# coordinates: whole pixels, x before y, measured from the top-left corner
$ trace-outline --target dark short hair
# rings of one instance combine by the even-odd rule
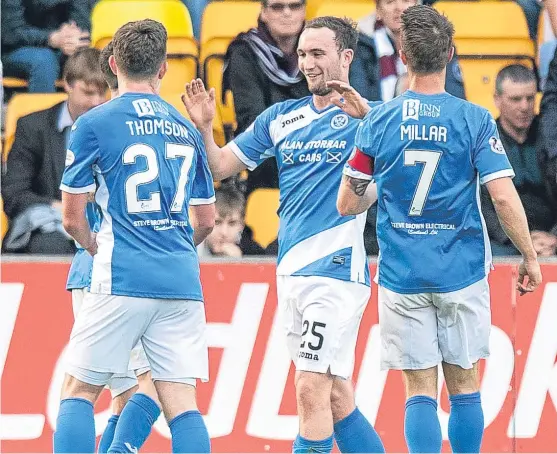
[[[109,58],[113,53],[113,45],[111,40],[100,52],[100,66],[104,77],[108,85],[109,89],[114,90],[118,89],[118,83],[117,76],[113,72],[109,65]]]
[[[496,93],[500,95],[503,91],[502,85],[505,80],[510,80],[516,83],[526,83],[533,82],[537,83],[536,75],[533,70],[521,64],[512,64],[501,69],[497,75],[495,85]]]
[[[338,51],[340,52],[346,49],[356,50],[359,35],[356,22],[348,18],[342,18],[331,16],[321,16],[306,22],[303,30],[325,28],[332,30],[335,35],[335,42],[337,43]]]
[[[416,5],[407,9],[402,15],[401,37],[402,48],[407,58],[408,65],[414,72],[424,74],[441,72],[447,65],[449,61],[449,53],[453,45],[454,29],[453,24],[443,15],[430,6]]]
[[[215,202],[216,210],[219,216],[224,217],[231,215],[235,211],[239,211],[243,220],[244,219],[246,201],[242,192],[234,186],[228,185],[223,185],[215,190]]]
[[[100,50],[93,48],[84,48],[77,51],[69,57],[64,66],[63,75],[63,79],[70,85],[77,81],[82,81],[88,84],[95,85],[102,91],[106,90],[107,85],[102,73],[99,59],[100,55]]]
[[[133,22],[129,22],[118,29],[113,38],[113,46],[114,56],[119,69],[128,77],[133,80],[144,80],[153,78],[158,72],[166,57],[167,32],[164,26],[159,22],[150,19],[146,19]]]

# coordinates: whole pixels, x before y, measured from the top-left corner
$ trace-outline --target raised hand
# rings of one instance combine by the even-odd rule
[[[192,121],[199,130],[212,128],[212,123],[216,112],[215,91],[212,87],[208,93],[201,79],[195,79],[185,85],[185,92],[181,97],[183,103]]]
[[[347,83],[341,81],[333,80],[326,83],[327,87],[332,88],[336,93],[331,100],[332,103],[340,108],[349,115],[355,118],[362,118],[371,110],[366,100],[352,87]]]

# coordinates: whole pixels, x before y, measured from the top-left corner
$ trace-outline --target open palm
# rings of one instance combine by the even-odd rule
[[[327,86],[332,89],[337,93],[332,97],[331,102],[340,108],[346,113],[352,117],[361,119],[366,115],[370,108],[367,102],[355,89],[345,82],[333,80],[327,82]]]
[[[201,79],[194,79],[191,83],[187,83],[185,87],[185,92],[181,98],[184,105],[191,119],[198,129],[212,128],[212,123],[216,113],[215,94],[214,87],[208,93]]]

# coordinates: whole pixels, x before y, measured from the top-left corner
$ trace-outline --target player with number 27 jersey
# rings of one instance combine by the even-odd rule
[[[188,205],[214,203],[214,193],[212,179],[207,163],[203,143],[197,130],[172,107],[155,95],[127,93],[80,117],[73,127],[68,153],[68,166],[64,174],[61,189],[70,193],[80,193],[94,191],[97,182],[96,201],[102,211],[102,222],[97,236],[98,252],[95,257],[91,279],[91,293],[98,293],[142,297],[202,300],[198,260],[188,213]]]

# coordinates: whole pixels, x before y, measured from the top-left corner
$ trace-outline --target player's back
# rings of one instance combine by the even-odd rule
[[[491,252],[479,201],[479,184],[501,176],[512,176],[512,171],[500,142],[495,123],[491,116],[485,109],[447,94],[423,95],[409,91],[402,96],[375,109],[370,119],[374,131],[368,140],[374,141],[375,166],[374,175],[379,190],[377,230],[380,249],[379,280],[381,285],[401,293],[446,292],[462,288],[485,277],[491,265]]]
[[[199,266],[187,209],[193,194],[199,193],[199,187],[204,187],[208,199],[212,197],[212,180],[207,169],[205,153],[198,131],[171,106],[155,95],[127,93],[93,110],[78,120],[75,128],[88,128],[98,145],[98,155],[93,164],[98,186],[96,200],[104,215],[97,237],[98,251],[94,261],[91,283],[91,292],[137,296],[202,300],[199,278]]]

